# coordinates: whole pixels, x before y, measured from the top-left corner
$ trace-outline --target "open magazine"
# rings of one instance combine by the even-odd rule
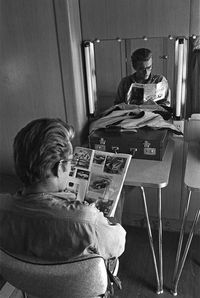
[[[132,100],[136,100],[143,103],[149,100],[155,101],[155,102],[164,98],[165,98],[166,88],[165,84],[164,82],[160,82],[155,84],[153,83],[149,84],[133,83],[131,85],[128,92],[127,96],[127,100],[128,102],[132,102]]]
[[[123,184],[128,168],[129,164],[131,160],[131,155],[127,154],[119,154],[101,151],[94,150],[89,148],[80,147],[76,147],[74,151],[73,159],[68,179],[67,185],[67,189],[75,194],[77,200],[84,201],[84,200],[91,204],[94,203],[99,210],[103,212],[105,216],[113,216],[118,202]]]

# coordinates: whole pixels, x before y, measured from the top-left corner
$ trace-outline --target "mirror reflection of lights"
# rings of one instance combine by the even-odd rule
[[[118,37],[116,40],[119,42],[123,41],[122,40],[122,39]]]

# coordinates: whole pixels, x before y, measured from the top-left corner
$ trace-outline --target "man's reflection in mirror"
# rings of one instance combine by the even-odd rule
[[[153,62],[151,50],[144,48],[140,48],[133,52],[131,56],[132,66],[135,71],[134,73],[130,75],[123,78],[119,84],[116,98],[114,104],[125,103],[127,104],[140,105],[144,103],[144,96],[143,91],[145,89],[135,87],[135,83],[144,84],[156,84],[162,82],[163,93],[161,98],[151,98],[150,102],[153,103],[152,101],[156,102],[157,104],[165,107],[169,107],[171,102],[171,94],[169,86],[167,80],[163,75],[159,74],[152,74],[152,66]]]

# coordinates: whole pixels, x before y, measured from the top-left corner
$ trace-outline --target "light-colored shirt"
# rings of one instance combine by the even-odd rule
[[[125,246],[125,238],[126,232],[120,224],[112,224],[96,207],[82,203],[78,201],[72,201],[66,198],[64,193],[56,193],[32,194],[24,196],[19,193],[15,195],[5,194],[0,194],[0,247],[13,254],[25,258],[32,258],[36,260],[50,261],[64,261],[90,254],[95,253],[99,254],[106,259],[118,257],[123,253]]]

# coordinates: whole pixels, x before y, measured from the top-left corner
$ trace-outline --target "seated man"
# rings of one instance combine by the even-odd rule
[[[118,104],[124,102],[127,104],[133,104],[138,105],[142,104],[141,97],[138,93],[139,88],[132,90],[132,83],[149,84],[154,84],[162,82],[165,89],[164,92],[164,97],[156,102],[157,104],[166,106],[170,106],[170,90],[166,78],[162,75],[156,75],[151,73],[152,69],[152,53],[149,49],[141,48],[134,51],[131,57],[132,63],[133,68],[136,69],[134,73],[126,77],[122,78],[122,79],[118,87],[117,94],[114,104]]]
[[[57,261],[61,262],[86,255],[96,253],[101,255],[107,260],[113,258],[117,258],[123,253],[125,245],[125,231],[120,224],[112,224],[97,208],[92,205],[85,204],[74,200],[73,194],[65,191],[73,151],[71,141],[74,135],[74,131],[72,127],[58,119],[39,119],[31,122],[24,127],[16,136],[14,142],[14,159],[16,172],[24,185],[22,190],[13,195],[9,194],[0,194],[0,247],[6,251],[21,258],[40,262],[53,262]]]

